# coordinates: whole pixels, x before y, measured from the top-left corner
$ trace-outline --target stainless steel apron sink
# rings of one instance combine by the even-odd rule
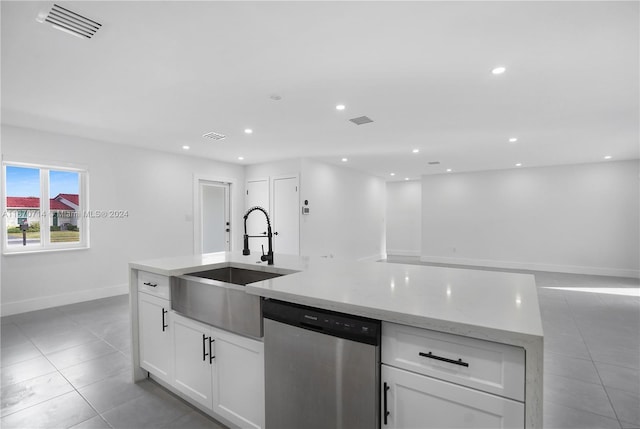
[[[266,280],[284,275],[283,274],[263,271],[250,270],[248,269],[229,266],[222,268],[200,272],[192,273],[188,275],[212,280],[216,280],[221,282],[244,286],[250,283]]]
[[[258,338],[263,337],[263,329],[261,297],[246,293],[244,286],[251,283],[267,280],[296,272],[289,270],[255,270],[232,266],[175,276],[175,281],[171,282],[171,305],[173,310],[193,319],[242,335]]]

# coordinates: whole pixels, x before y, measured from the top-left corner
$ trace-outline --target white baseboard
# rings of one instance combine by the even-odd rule
[[[640,270],[612,268],[565,265],[546,264],[509,261],[503,261],[475,259],[444,257],[421,255],[419,260],[423,262],[464,265],[483,267],[540,271],[555,272],[578,274],[607,276],[636,278],[640,278]]]
[[[1,306],[1,315],[5,316],[54,307],[109,297],[129,293],[129,284],[123,284],[116,286],[78,291],[63,294],[46,296],[19,301],[9,302],[3,302]]]
[[[359,258],[356,260],[360,262],[365,262],[367,261],[372,262],[376,262],[383,259],[386,259],[387,255],[386,253],[383,253],[375,255]]]
[[[405,250],[397,249],[387,249],[387,252],[386,252],[388,256],[402,256],[419,257],[421,256],[420,251]]]

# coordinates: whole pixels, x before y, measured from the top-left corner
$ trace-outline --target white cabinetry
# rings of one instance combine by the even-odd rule
[[[382,414],[381,419],[383,428],[524,428],[524,350],[517,347],[401,325],[382,322],[382,363],[381,378]]]
[[[223,330],[212,328],[212,334],[214,338],[213,351],[215,357],[213,368],[213,411],[244,428],[264,428],[264,406],[265,402],[264,373],[264,346],[263,342],[232,334]]]
[[[264,359],[262,342],[233,334],[184,317],[174,313],[172,321],[175,348],[174,352],[175,366],[173,386],[181,392],[231,422],[243,428],[262,428],[264,424]]]
[[[166,381],[170,381],[172,377],[172,339],[170,321],[170,301],[148,293],[142,292],[138,292],[139,340],[140,366],[161,379]]]
[[[212,338],[209,326],[174,313],[172,322],[175,346],[174,355],[175,367],[173,385],[181,392],[208,408],[212,408],[212,360],[210,356]]]

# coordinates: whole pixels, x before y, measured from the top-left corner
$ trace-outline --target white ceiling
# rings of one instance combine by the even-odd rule
[[[185,154],[182,145],[190,145],[189,155],[245,164],[309,156],[338,164],[346,157],[348,166],[388,179],[417,178],[423,174],[507,168],[603,161],[605,154],[616,160],[639,158],[639,2],[179,2],[64,1],[57,3],[104,24],[90,41],[77,38],[35,21],[38,12],[48,12],[53,2],[2,1],[2,97],[2,123]],[[357,127],[347,119],[367,115],[376,122]],[[206,140],[201,135],[212,130],[229,136],[223,141]],[[497,64],[508,68],[502,76],[490,74]],[[341,113],[334,108],[340,102],[347,106]],[[251,136],[242,132],[247,126],[255,131]],[[440,161],[441,165],[429,166],[428,161]]]

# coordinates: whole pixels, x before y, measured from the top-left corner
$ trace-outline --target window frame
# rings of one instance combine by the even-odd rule
[[[89,174],[88,169],[79,166],[61,165],[3,160],[2,165],[2,231],[2,251],[3,255],[23,254],[86,249],[90,249],[90,218],[86,215],[89,211],[89,197],[88,192]],[[39,197],[40,203],[39,209],[40,217],[40,243],[26,246],[9,246],[7,228],[8,224],[7,191],[7,166],[14,167],[38,169],[40,174],[40,193]],[[76,242],[58,242],[54,243],[50,241],[50,229],[53,224],[53,218],[51,210],[49,193],[50,187],[50,171],[58,171],[78,173],[79,183],[79,196],[77,218],[77,225],[80,231],[80,240]]]

